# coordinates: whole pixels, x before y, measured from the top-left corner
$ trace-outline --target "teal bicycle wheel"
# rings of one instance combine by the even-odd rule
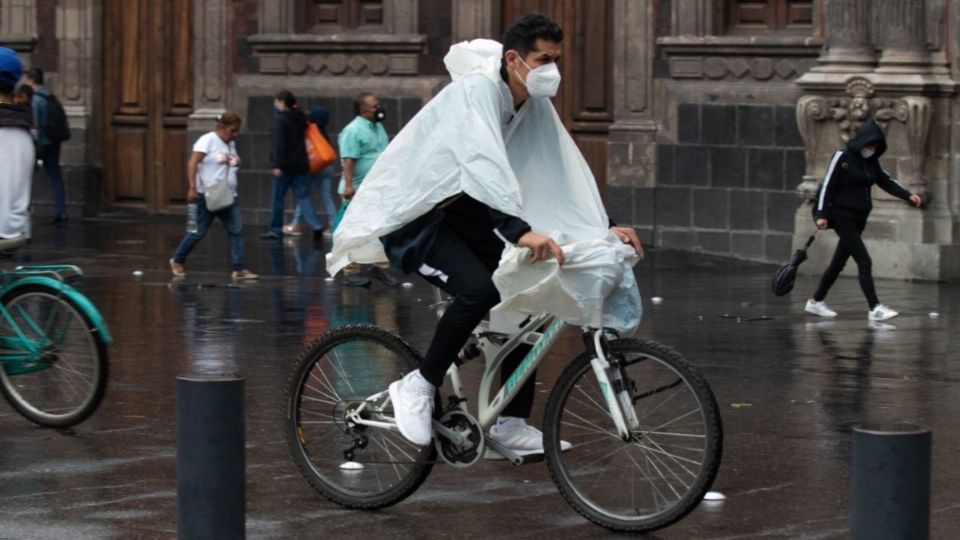
[[[5,317],[0,320],[0,357],[2,364],[0,371],[0,392],[16,411],[33,422],[46,427],[66,428],[75,425],[89,417],[99,406],[105,394],[108,374],[107,346],[93,325],[74,302],[54,288],[42,285],[31,284],[14,287],[0,299],[12,322]]]

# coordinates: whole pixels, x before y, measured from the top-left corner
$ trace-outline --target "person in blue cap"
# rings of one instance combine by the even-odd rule
[[[33,125],[33,117],[30,107],[16,103],[14,95],[15,88],[22,75],[22,64],[15,51],[8,48],[0,48],[0,146],[3,150],[4,165],[0,169],[0,243],[5,244],[4,240],[18,241],[28,236],[29,226],[29,208],[31,192],[31,183],[35,162],[35,150],[30,130]]]

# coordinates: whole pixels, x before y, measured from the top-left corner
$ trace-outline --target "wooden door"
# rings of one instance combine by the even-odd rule
[[[183,203],[186,194],[187,122],[192,107],[191,0],[105,0],[104,5],[104,64],[103,71],[104,149],[103,154],[106,197],[111,205],[141,208],[151,213],[173,211]]]
[[[564,32],[563,55],[559,65],[563,81],[554,102],[559,114],[590,166],[602,194],[606,194],[607,146],[609,127],[613,120],[612,85],[612,59],[611,38],[613,31],[611,16],[613,0],[503,0],[501,30],[505,30],[512,21],[528,12],[540,12],[552,17],[560,24]]]

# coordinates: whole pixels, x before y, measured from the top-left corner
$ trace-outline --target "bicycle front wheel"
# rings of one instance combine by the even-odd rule
[[[305,478],[321,494],[336,503],[349,508],[366,509],[382,508],[399,502],[415,491],[428,475],[437,456],[434,444],[423,448],[410,443],[394,427],[357,424],[355,418],[392,425],[394,414],[385,391],[391,383],[419,366],[419,356],[413,348],[398,336],[372,325],[354,325],[335,329],[320,337],[305,349],[289,378],[287,405],[288,443],[294,459]]]
[[[1,300],[12,321],[5,318],[0,319],[0,357],[3,361],[0,371],[0,390],[14,409],[30,420],[43,426],[62,428],[73,426],[90,416],[101,403],[107,385],[108,365],[106,344],[97,332],[95,327],[72,300],[51,287],[32,284],[13,288]]]
[[[681,519],[697,506],[715,479],[722,455],[722,425],[714,397],[704,378],[677,351],[650,341],[622,338],[609,343],[609,356],[632,396],[633,406],[639,424],[626,441],[618,433],[591,365],[592,354],[581,355],[561,375],[548,403],[544,424],[545,457],[553,479],[564,497],[577,511],[591,521],[611,530],[642,532],[663,528]],[[561,439],[573,445],[568,451],[559,452]]]

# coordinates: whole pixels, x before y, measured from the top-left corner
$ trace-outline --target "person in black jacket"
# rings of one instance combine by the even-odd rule
[[[813,214],[818,229],[834,228],[839,238],[835,253],[812,298],[807,301],[805,308],[806,312],[825,317],[836,317],[837,313],[827,306],[824,299],[849,258],[853,257],[857,264],[860,284],[869,306],[868,317],[869,321],[880,321],[896,317],[898,313],[878,301],[872,277],[872,262],[861,237],[872,208],[871,188],[875,184],[885,191],[918,207],[922,205],[921,197],[908,191],[888,174],[880,165],[879,158],[887,148],[883,131],[874,120],[870,119],[862,124],[844,149],[838,150],[833,157],[815,203]]]
[[[323,227],[316,214],[310,197],[308,180],[309,164],[305,142],[307,123],[306,117],[299,107],[296,99],[291,92],[284,90],[277,94],[273,104],[277,114],[271,135],[272,143],[270,158],[273,166],[272,172],[274,177],[273,183],[272,212],[269,232],[261,235],[263,239],[279,239],[283,236],[284,200],[287,190],[292,187],[295,199],[299,205],[304,218],[313,231],[314,244],[322,243]]]

